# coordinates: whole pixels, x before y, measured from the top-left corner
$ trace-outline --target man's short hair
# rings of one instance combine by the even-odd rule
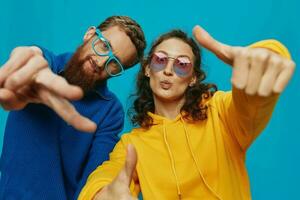
[[[99,30],[104,31],[111,27],[115,26],[119,26],[129,37],[136,48],[137,52],[137,57],[134,61],[131,66],[126,66],[127,69],[133,66],[142,60],[144,55],[144,51],[146,47],[146,42],[145,38],[144,33],[141,27],[136,21],[131,18],[127,16],[112,16],[110,17],[109,17],[96,28],[101,29]]]

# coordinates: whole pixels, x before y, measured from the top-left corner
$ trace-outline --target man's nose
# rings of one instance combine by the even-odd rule
[[[94,58],[95,61],[98,67],[103,68],[105,67],[105,65],[109,58],[108,56],[98,56]]]

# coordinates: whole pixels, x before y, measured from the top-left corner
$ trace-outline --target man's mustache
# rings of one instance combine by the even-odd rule
[[[90,62],[90,63],[95,70],[97,71],[95,72],[99,72],[105,67],[103,66],[98,65],[96,60],[95,55],[91,54],[88,54],[84,59],[82,63],[85,63],[86,61]]]

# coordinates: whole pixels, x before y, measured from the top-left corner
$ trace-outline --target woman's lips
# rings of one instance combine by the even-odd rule
[[[160,85],[162,88],[163,89],[167,90],[171,88],[172,87],[172,83],[166,80],[162,81],[160,81]]]

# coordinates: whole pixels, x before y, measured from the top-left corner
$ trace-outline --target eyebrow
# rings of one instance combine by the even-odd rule
[[[184,54],[176,56],[177,57],[169,56],[169,55],[166,51],[162,50],[158,50],[157,52],[161,52],[172,58],[176,58],[175,59],[179,57],[187,57],[190,59],[188,60],[192,60],[194,59],[190,58],[190,56]],[[155,53],[155,52],[154,51],[154,53]]]

